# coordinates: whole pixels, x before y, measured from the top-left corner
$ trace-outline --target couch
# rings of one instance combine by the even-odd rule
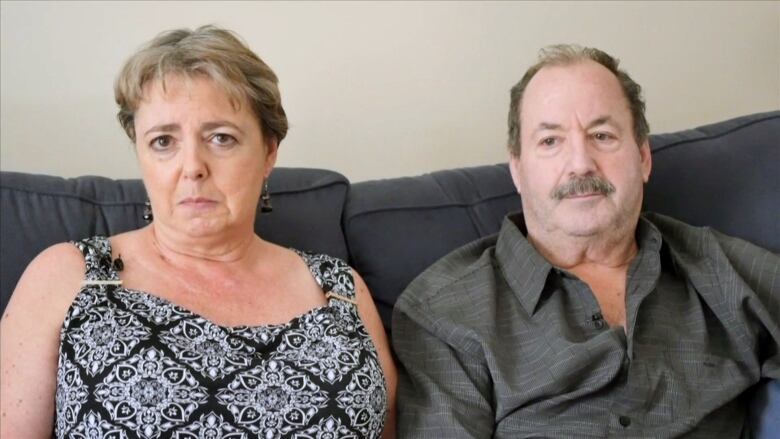
[[[277,168],[268,182],[275,211],[257,216],[256,229],[262,237],[282,245],[334,255],[346,260],[363,276],[374,297],[386,328],[391,334],[390,319],[393,303],[409,282],[435,260],[467,242],[497,232],[504,214],[522,208],[505,164],[436,171],[425,175],[350,183],[343,175],[327,169]],[[645,209],[667,214],[696,225],[705,225],[751,241],[778,253],[780,248],[780,111],[749,115],[685,131],[652,135],[653,173],[645,195]],[[140,180],[118,180],[93,176],[65,179],[60,177],[3,171],[0,177],[0,311],[4,308],[25,266],[38,252],[55,243],[99,234],[111,235],[146,225],[141,216],[146,196]],[[772,381],[758,384],[746,397],[751,403],[751,424],[757,437],[780,437],[780,383]]]

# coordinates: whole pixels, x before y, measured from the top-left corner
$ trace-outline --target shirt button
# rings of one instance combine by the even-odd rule
[[[625,416],[620,416],[619,418],[619,422],[621,426],[626,427],[630,426],[631,422],[631,420],[629,417]]]

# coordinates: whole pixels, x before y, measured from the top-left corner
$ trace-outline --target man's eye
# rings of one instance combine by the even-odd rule
[[[556,143],[557,139],[553,137],[549,137],[541,140],[540,144],[544,146],[554,146]]]
[[[607,141],[612,139],[614,137],[609,134],[603,132],[599,132],[594,134],[594,138],[599,141]]]
[[[158,150],[162,150],[166,149],[171,146],[172,140],[170,136],[166,135],[162,135],[157,137],[153,139],[150,145],[153,149]]]

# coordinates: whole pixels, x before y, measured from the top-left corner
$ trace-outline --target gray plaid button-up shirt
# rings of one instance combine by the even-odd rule
[[[413,282],[396,303],[393,320],[393,343],[401,364],[398,402],[400,438],[636,437],[655,438],[683,436],[708,438],[746,436],[746,390],[764,377],[780,379],[780,257],[744,241],[655,214],[642,215],[636,232],[639,250],[628,271],[626,295],[627,329],[608,326],[601,317],[599,305],[588,286],[576,277],[551,266],[525,238],[522,215],[507,217],[498,236],[471,243],[439,261]]]

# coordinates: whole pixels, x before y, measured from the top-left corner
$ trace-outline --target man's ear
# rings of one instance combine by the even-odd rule
[[[644,183],[648,183],[651,172],[652,166],[652,156],[650,147],[649,143],[649,139],[645,139],[639,149],[640,155],[640,160],[642,172],[643,179]]]
[[[522,195],[522,187],[521,180],[522,173],[520,157],[519,153],[511,152],[510,150],[509,168],[512,179],[518,193]]]

